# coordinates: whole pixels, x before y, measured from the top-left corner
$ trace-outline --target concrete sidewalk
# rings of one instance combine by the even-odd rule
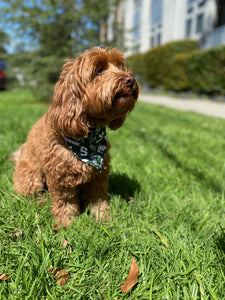
[[[180,110],[187,111],[191,111],[206,115],[225,119],[225,103],[220,103],[208,100],[194,99],[187,99],[175,98],[167,96],[157,95],[144,94],[140,94],[139,98],[139,102],[140,101],[151,103],[156,105],[165,106],[175,109]]]

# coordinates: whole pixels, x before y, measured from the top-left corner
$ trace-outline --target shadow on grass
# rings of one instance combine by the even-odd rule
[[[221,232],[217,234],[216,233],[215,240],[215,244],[217,249],[216,253],[218,258],[220,262],[223,266],[222,271],[223,269],[223,274],[225,274],[224,268],[225,264],[225,228],[221,228]]]
[[[221,250],[221,253],[222,251],[225,255],[225,234],[223,234],[225,233],[221,234],[218,236],[217,236],[215,241],[216,241],[217,248]]]
[[[215,192],[218,193],[223,193],[224,191],[224,187],[218,182],[216,180],[213,176],[210,176],[203,171],[195,169],[180,161],[175,154],[159,142],[154,139],[155,140],[152,140],[154,143],[160,150],[165,156],[167,156],[170,161],[173,162],[176,167],[179,168],[183,169],[186,173],[191,175],[195,177],[201,184],[209,188]]]
[[[127,174],[115,173],[111,173],[109,179],[109,191],[110,195],[118,195],[120,196],[128,201],[130,200],[130,197],[133,197],[135,193],[139,192],[141,188],[140,185],[140,184],[137,180],[133,178],[128,176]]]

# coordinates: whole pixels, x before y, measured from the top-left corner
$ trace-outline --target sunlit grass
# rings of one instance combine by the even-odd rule
[[[224,233],[225,219],[224,199],[225,175],[225,121],[196,114],[176,111],[139,102],[122,128],[115,132],[107,131],[111,144],[111,171],[109,191],[111,198],[111,221],[98,225],[86,211],[76,219],[72,227],[55,235],[52,230],[53,219],[50,215],[50,200],[44,207],[40,207],[33,199],[28,199],[14,194],[12,180],[13,166],[8,160],[9,154],[25,141],[27,133],[35,122],[47,109],[47,105],[39,103],[27,92],[0,92],[0,238],[0,273],[11,274],[10,280],[0,282],[0,298],[5,299],[174,299],[223,299],[225,286],[224,270],[225,264],[225,237]],[[127,295],[123,296],[120,286],[128,274],[132,256],[134,256],[139,268],[139,278],[137,283]],[[51,266],[70,272],[70,279],[64,287],[59,286],[51,273],[46,270]],[[70,243],[65,249],[62,245],[62,238]]]

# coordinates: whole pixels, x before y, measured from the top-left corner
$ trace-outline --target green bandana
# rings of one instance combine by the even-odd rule
[[[88,135],[88,137],[82,140],[74,140],[70,138],[64,137],[65,141],[76,157],[80,159],[80,160],[93,166],[100,172],[101,172],[104,160],[105,153],[107,146],[107,137],[105,128],[100,127],[98,128],[91,128],[91,130]]]

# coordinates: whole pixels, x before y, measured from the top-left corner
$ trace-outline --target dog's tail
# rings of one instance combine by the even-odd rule
[[[26,144],[27,143],[25,143],[21,145],[17,150],[12,153],[11,154],[9,157],[9,158],[14,164],[15,167],[17,163],[20,159],[21,155],[21,152],[22,154],[24,147],[25,149]]]

